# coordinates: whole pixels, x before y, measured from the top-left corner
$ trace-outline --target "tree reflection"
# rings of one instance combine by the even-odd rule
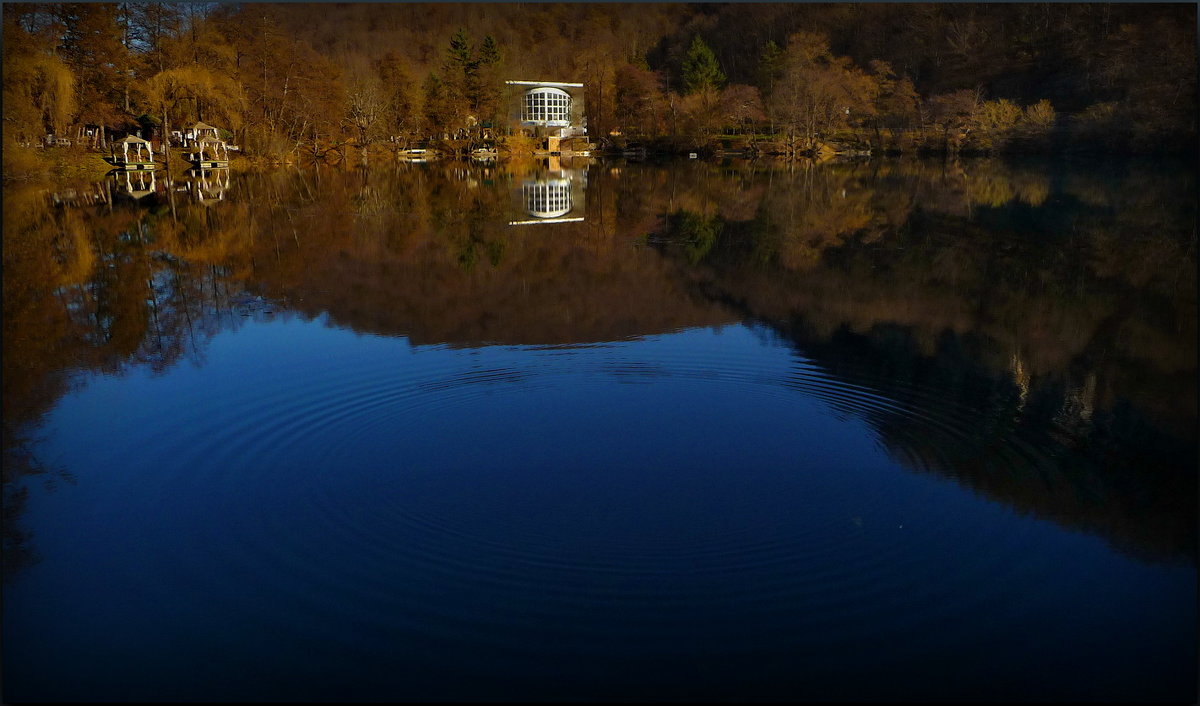
[[[771,328],[840,378],[901,401],[914,388],[979,411],[971,438],[941,437],[905,427],[904,416],[868,418],[895,457],[915,468],[944,474],[1021,510],[1106,536],[1117,545],[1153,558],[1190,558],[1196,549],[1194,499],[1196,314],[1194,174],[1153,165],[1077,168],[991,161],[953,162],[894,161],[770,166],[734,160],[665,165],[500,163],[397,164],[390,168],[336,169],[327,166],[256,173],[161,174],[139,199],[118,183],[76,186],[72,199],[31,185],[6,188],[4,215],[4,354],[5,548],[30,544],[14,525],[25,479],[41,469],[32,440],[41,418],[85,371],[119,374],[137,365],[161,372],[184,357],[202,363],[206,342],[218,333],[267,316],[327,317],[331,323],[364,332],[407,337],[413,344],[546,344],[612,340],[749,319]],[[1012,434],[1056,434],[1056,442],[1080,450],[1080,464],[1045,475],[999,472],[993,441]],[[559,178],[571,174],[570,213],[583,219],[524,228],[511,226],[515,207],[528,211],[524,185]]]
[[[691,218],[667,217],[651,241],[709,296],[735,304],[745,317],[763,322],[838,376],[897,401],[912,413],[868,417],[892,453],[912,467],[943,473],[1026,512],[1105,535],[1116,545],[1139,555],[1194,561],[1196,461],[1194,209],[1185,192],[1195,184],[1189,172],[1155,178],[1159,170],[1134,168],[1114,176],[1096,172],[1051,195],[1048,175],[1027,175],[1018,167],[983,162],[932,174],[926,165],[897,163],[865,174],[859,167],[838,167],[812,179],[804,175],[752,219],[724,223],[719,241],[697,267]],[[1054,468],[1049,476],[1014,474],[998,450],[1014,434],[1067,446],[1081,460]],[[917,412],[949,419],[980,406],[986,404],[969,422],[975,433],[962,439],[912,422]],[[1151,179],[1155,189],[1132,188],[1133,180]],[[924,407],[932,401],[950,405],[940,410]],[[844,202],[837,182],[848,185]],[[1053,197],[1055,208],[1038,208]]]

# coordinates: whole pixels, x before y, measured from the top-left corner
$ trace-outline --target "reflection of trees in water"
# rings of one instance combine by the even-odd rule
[[[811,354],[859,359],[858,369],[831,367],[837,375],[899,395],[897,370],[905,369],[949,399],[984,400],[977,448],[1012,432],[1012,418],[1028,433],[1044,423],[1103,469],[1039,482],[971,465],[979,448],[954,458],[938,447],[905,442],[895,448],[1012,504],[1168,556],[1189,545],[1178,523],[1181,513],[1158,489],[1183,488],[1170,473],[1148,490],[1128,467],[1176,458],[1143,454],[1148,439],[1177,439],[1194,458],[1195,395],[1195,365],[1194,176],[1150,168],[1056,172],[989,161],[954,163],[883,161],[820,166],[685,163],[667,166],[593,165],[588,175],[585,222],[509,229],[510,190],[531,175],[532,166],[421,165],[345,172],[325,168],[236,175],[237,185],[215,204],[161,197],[81,208],[55,208],[34,189],[6,189],[4,244],[5,454],[18,453],[38,421],[84,370],[118,373],[136,365],[162,371],[183,357],[201,360],[207,339],[264,312],[272,299],[308,319],[325,313],[336,324],[367,332],[406,336],[415,343],[549,343],[606,340],[732,321],[746,315],[774,326]],[[874,420],[885,435],[912,440],[899,418]],[[1087,486],[1104,498],[1072,506],[1070,489]],[[900,353],[877,342],[881,330],[900,342]],[[1138,527],[1140,516],[1160,507],[1162,520]],[[21,486],[5,475],[6,493]]]
[[[29,495],[28,482],[34,478],[40,478],[47,489],[53,491],[61,479],[73,484],[75,479],[66,469],[46,463],[35,451],[38,440],[26,436],[27,430],[5,418],[3,426],[3,466],[0,473],[2,479],[4,518],[2,530],[3,540],[2,550],[3,564],[2,571],[5,582],[21,570],[38,562],[40,558],[33,545],[31,533],[23,528],[18,520],[24,512]]]
[[[972,335],[944,334],[931,355],[921,351],[904,330],[881,325],[861,334],[842,328],[830,336],[813,336],[800,320],[777,329],[810,359],[829,368],[841,380],[877,392],[901,410],[877,410],[864,414],[892,455],[910,467],[943,475],[1027,514],[1105,537],[1114,547],[1143,559],[1194,562],[1196,554],[1196,439],[1171,434],[1123,400],[1103,412],[1089,408],[1087,400],[1096,383],[1095,373],[1072,372],[1033,387],[1024,399],[1011,377],[981,364],[975,348],[993,345]],[[1052,457],[1024,456],[1021,450],[1061,450]]]
[[[35,430],[45,413],[90,370],[117,376],[142,365],[160,373],[184,356],[202,362],[205,342],[223,328],[240,325],[242,318],[233,312],[230,299],[236,285],[223,261],[231,257],[233,243],[246,235],[245,223],[198,205],[179,208],[114,208],[106,204],[80,209],[53,208],[36,187],[6,188],[4,216],[3,341],[4,371],[4,525],[6,568],[14,568],[8,559],[30,559],[29,538],[17,524],[31,476],[54,478],[64,475],[38,456]]]
[[[689,278],[714,281],[733,300],[752,302],[755,313],[771,320],[787,319],[793,312],[804,312],[812,327],[830,333],[844,324],[862,332],[881,322],[906,325],[928,353],[942,331],[979,332],[1003,344],[989,366],[1008,370],[1015,355],[1035,380],[1076,365],[1105,368],[1094,394],[1098,405],[1112,405],[1114,391],[1104,382],[1144,368],[1175,385],[1195,375],[1195,333],[1194,208],[1184,194],[1194,182],[1189,173],[1158,179],[1158,195],[1140,201],[1125,197],[1123,211],[1110,219],[1064,194],[1057,194],[1055,208],[1034,209],[1017,197],[1005,208],[960,208],[918,195],[938,179],[958,180],[953,174],[930,173],[928,165],[899,163],[878,169],[834,169],[820,181],[785,182],[788,188],[765,197],[751,220],[723,219],[719,238]],[[688,220],[676,214],[662,223],[650,238],[668,253],[678,249],[683,259],[694,259],[693,235],[678,228]],[[1114,240],[1137,243],[1121,250],[1125,268],[1109,268],[1104,254]],[[1178,408],[1159,417],[1195,418],[1195,399],[1167,403]],[[1121,395],[1137,400],[1141,384],[1120,386]],[[1109,179],[1110,191],[1134,191],[1129,182]],[[1142,213],[1154,231],[1135,235]],[[1143,401],[1174,397],[1155,390]],[[967,169],[1010,171],[984,163]],[[1125,177],[1138,184],[1145,176],[1133,170]],[[797,248],[808,251],[809,260],[797,260]],[[864,199],[871,217],[859,220]]]
[[[1067,193],[1057,195],[1056,208],[1035,210],[1053,196],[1043,191],[1048,181],[1018,175],[1005,183],[1003,168],[988,175],[986,188],[949,189],[939,200],[921,197],[933,178],[964,184],[961,174],[930,175],[924,167],[907,172],[902,163],[870,172],[869,178],[849,169],[767,196],[753,219],[724,223],[696,268],[694,214],[671,215],[650,238],[696,284],[697,291],[734,305],[792,340],[842,380],[849,380],[910,406],[911,414],[866,415],[899,460],[960,479],[963,483],[1036,515],[1105,535],[1115,546],[1156,558],[1193,558],[1196,542],[1194,507],[1196,450],[1194,212],[1184,193],[1192,182],[1189,174],[1159,180],[1154,197],[1112,197],[1123,206],[1120,216],[1097,214]],[[1004,442],[1017,434],[1033,447],[1062,448],[1065,455],[1041,475],[1015,474],[1002,453]],[[972,409],[971,434],[964,438],[920,422],[920,414],[948,419]],[[858,190],[867,201],[871,219],[856,224],[861,205],[848,198],[844,207],[836,180]],[[1137,246],[1120,248],[1126,268],[1107,267],[1106,249],[1133,239]],[[1137,191],[1124,179],[1107,182],[1108,189]],[[1136,235],[1136,223],[1154,224],[1154,232]],[[876,199],[895,210],[869,209]]]

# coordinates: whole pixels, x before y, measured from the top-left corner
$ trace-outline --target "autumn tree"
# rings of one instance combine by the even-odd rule
[[[379,80],[383,98],[382,127],[386,134],[406,140],[414,137],[419,131],[422,120],[418,109],[419,101],[407,62],[394,51],[389,51],[373,65]]]
[[[373,72],[360,72],[351,79],[347,92],[348,100],[346,122],[355,134],[357,144],[364,149],[382,136],[388,100],[380,77]]]
[[[969,124],[971,131],[969,144],[971,148],[987,151],[1002,150],[1011,138],[1019,120],[1022,116],[1022,108],[1007,99],[981,102],[970,116]]]
[[[731,84],[721,91],[719,99],[719,106],[720,114],[725,123],[736,132],[746,132],[753,125],[765,119],[765,114],[759,90],[752,86],[741,84]]]
[[[24,14],[10,9],[5,12],[3,20],[4,60],[3,85],[4,133],[6,144],[12,137],[21,142],[33,142],[48,133],[62,134],[73,120],[76,110],[76,81],[72,70],[54,53],[54,38],[56,28],[48,16],[27,22]],[[23,24],[31,26],[35,32],[27,31]]]
[[[247,108],[246,135],[252,146],[276,156],[297,150],[302,143],[335,140],[342,130],[346,107],[346,86],[342,79],[341,70],[330,58],[319,53],[308,43],[284,31],[282,15],[286,14],[286,9],[268,5],[242,5],[235,12],[219,16],[222,35],[227,39],[228,70],[245,90]]]
[[[874,110],[870,122],[875,129],[884,128],[898,129],[912,125],[917,119],[920,98],[908,76],[898,76],[889,63],[876,60],[870,63],[871,75],[877,86],[874,102]]]
[[[142,3],[129,3],[130,21],[129,31],[131,44],[142,54],[149,69],[154,73],[159,73],[173,67],[169,52],[173,40],[177,40],[183,29],[184,16],[181,7],[177,3],[157,2],[146,2]]]
[[[196,65],[218,72],[232,72],[237,59],[237,51],[228,41],[223,31],[228,25],[219,17],[213,17],[198,3],[181,4],[181,14],[177,31],[166,34],[160,39],[160,46],[167,57],[167,65],[174,66]]]
[[[629,64],[625,64],[617,70],[615,80],[616,103],[615,118],[624,133],[646,136],[658,134],[663,126],[662,120],[664,99],[663,92],[663,80],[661,75],[648,69]]]
[[[77,101],[80,121],[101,125],[112,125],[121,122],[129,107],[128,92],[133,80],[136,60],[122,41],[125,32],[119,21],[118,5],[98,3],[65,3],[54,7],[54,11],[63,30],[57,53],[71,70],[76,79]]]
[[[1050,101],[1043,99],[1036,103],[1025,107],[1018,125],[1018,133],[1016,137],[1024,146],[1037,149],[1045,148],[1049,142],[1050,136],[1057,122],[1057,114]]]
[[[465,104],[461,97],[455,94],[451,87],[435,73],[429,73],[422,85],[422,94],[426,133],[432,135],[449,134],[465,125]]]
[[[948,93],[932,96],[921,103],[920,110],[922,129],[931,128],[937,132],[941,143],[937,146],[943,150],[953,141],[968,133],[971,128],[971,121],[982,101],[980,91],[964,89]]]
[[[775,123],[785,128],[791,148],[795,149],[796,138],[804,138],[806,148],[811,146],[818,135],[826,134],[850,124],[851,116],[872,116],[879,88],[876,82],[847,58],[833,55],[824,36],[800,31],[789,38],[783,59],[783,75],[767,102],[767,108]]]
[[[244,97],[240,86],[227,75],[198,66],[189,66],[162,72],[150,78],[147,82],[148,98],[169,126],[204,120],[221,123],[235,129],[240,127],[244,105]]]

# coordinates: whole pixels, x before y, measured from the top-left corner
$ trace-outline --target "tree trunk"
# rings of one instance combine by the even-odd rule
[[[167,112],[164,104],[163,109],[162,131],[161,150],[163,154],[163,161],[167,162],[169,158],[169,137],[170,133],[169,128],[169,124],[167,120]]]

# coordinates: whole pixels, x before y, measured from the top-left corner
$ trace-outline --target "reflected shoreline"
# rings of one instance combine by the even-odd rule
[[[377,335],[404,337],[413,345],[550,345],[622,340],[698,327],[753,321],[846,381],[903,401],[906,380],[938,398],[968,400],[977,419],[999,436],[949,440],[904,426],[902,416],[870,420],[904,465],[952,477],[1016,508],[1107,538],[1113,545],[1147,560],[1195,562],[1195,508],[1178,498],[1195,498],[1196,310],[1194,171],[1129,163],[1082,171],[1063,163],[878,161],[769,168],[728,159],[725,163],[409,164],[352,170],[292,169],[263,173],[121,174],[100,185],[48,193],[30,185],[5,188],[5,445],[7,462],[66,390],[90,373],[117,374],[140,366],[163,372],[185,358],[202,365],[207,340],[257,319],[295,316]],[[1098,498],[1082,505],[1072,499],[1078,481],[1033,483],[994,471],[987,444],[1016,432],[1075,449],[1082,459],[1076,471]],[[5,475],[6,492],[29,474]]]

